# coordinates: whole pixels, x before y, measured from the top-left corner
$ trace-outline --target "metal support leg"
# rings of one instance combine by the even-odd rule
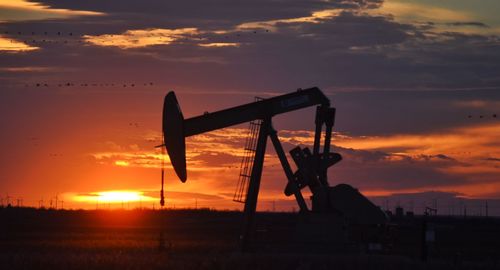
[[[319,182],[324,186],[328,186],[327,177],[327,173],[328,167],[324,166],[325,160],[328,156],[330,151],[330,142],[331,138],[332,126],[327,125],[326,128],[325,133],[326,131],[325,138],[323,154],[323,159],[320,159]]]
[[[287,177],[289,184],[293,187],[294,191],[293,191],[301,212],[308,212],[308,209],[304,199],[300,190],[297,186],[293,181],[293,173],[282,146],[277,135],[276,131],[271,125],[269,135],[278,156],[282,165],[284,171]]]
[[[320,146],[321,134],[323,122],[322,111],[323,106],[318,106],[317,108],[316,106],[315,125],[315,134],[313,148],[313,155],[317,156],[319,154]]]
[[[259,134],[250,180],[244,208],[244,224],[243,231],[240,237],[241,243],[241,251],[244,252],[248,251],[249,247],[249,242],[252,238],[254,226],[254,218],[256,210],[258,196],[262,172],[267,140],[268,133],[271,123],[270,119],[265,119],[260,127]]]
[[[319,177],[320,181],[323,185],[328,186],[328,179],[327,174],[328,166],[325,164],[330,152],[331,138],[332,129],[334,124],[335,110],[335,108],[328,108],[328,109],[325,114],[325,126],[326,126],[325,130],[325,134],[323,154],[323,160],[320,161],[321,167],[320,165],[321,170],[319,173]]]

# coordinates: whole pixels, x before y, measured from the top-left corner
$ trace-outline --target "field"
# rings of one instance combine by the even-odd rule
[[[238,251],[238,237],[242,218],[239,212],[220,212],[204,210],[153,211],[149,210],[130,210],[66,211],[2,208],[0,212],[0,269],[493,269],[500,268],[498,220],[486,222],[472,221],[458,225],[448,220],[439,222],[435,219],[434,224],[449,224],[436,226],[436,234],[441,235],[438,230],[452,226],[456,232],[463,235],[462,229],[472,230],[468,226],[481,226],[482,241],[477,241],[475,234],[470,234],[472,238],[465,237],[461,243],[451,235],[440,238],[448,242],[454,239],[454,244],[437,244],[431,247],[428,262],[422,262],[418,253],[418,237],[402,237],[402,235],[411,235],[412,225],[419,222],[401,222],[398,240],[394,242],[391,251],[372,253],[350,247],[342,251],[307,252],[308,246],[300,246],[289,241],[289,236],[297,220],[296,214],[278,213],[261,213],[257,216],[258,222],[254,252],[242,253]]]

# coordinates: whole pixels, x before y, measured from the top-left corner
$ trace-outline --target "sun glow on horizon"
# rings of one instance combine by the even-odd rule
[[[97,203],[95,202],[104,203],[118,203],[139,202],[154,201],[158,199],[145,195],[143,191],[121,190],[113,190],[111,191],[106,191],[94,192],[86,194],[77,194],[72,196],[72,200],[77,202],[92,203]]]

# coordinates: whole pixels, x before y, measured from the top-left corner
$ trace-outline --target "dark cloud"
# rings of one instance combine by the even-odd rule
[[[455,161],[455,159],[443,154],[439,154],[437,155],[429,156],[429,158],[436,158],[444,160]]]
[[[172,44],[124,50],[114,47],[102,48],[87,44],[68,46],[61,44],[40,45],[43,50],[23,55],[2,55],[0,59],[5,66],[47,65],[81,70],[77,76],[91,78],[100,77],[104,73],[113,79],[136,77],[167,78],[168,84],[177,88],[205,89],[206,91],[240,89],[261,91],[271,89],[293,89],[306,86],[319,85],[330,90],[369,89],[381,90],[498,87],[500,83],[494,71],[498,69],[500,51],[493,37],[456,33],[438,33],[409,24],[398,23],[390,17],[374,16],[357,11],[379,6],[383,1],[290,1],[220,2],[210,3],[191,1],[179,3],[153,1],[149,3],[101,1],[44,1],[43,3],[55,8],[63,8],[106,12],[105,16],[80,17],[63,20],[50,20],[7,24],[3,27],[27,30],[31,27],[50,29],[52,33],[59,31],[90,35],[107,34],[118,34],[131,29],[196,27],[200,29],[234,31],[234,27],[245,22],[287,19],[309,16],[315,11],[330,9],[342,11],[338,16],[318,19],[318,23],[296,22],[276,23],[276,29],[269,33],[235,32],[218,34],[213,32],[202,35],[214,42],[241,42],[241,46],[237,48],[208,49],[197,46],[197,42],[176,42]],[[147,74],[139,74],[136,70],[148,70]],[[60,73],[47,71],[47,76]],[[141,20],[134,16],[145,16]]]
[[[332,96],[332,100],[337,109],[336,130],[349,133],[353,135],[382,135],[407,133],[416,134],[432,131],[446,130],[455,127],[491,123],[495,123],[495,118],[481,119],[476,118],[472,119],[467,115],[491,115],[497,109],[493,107],[465,108],[456,104],[472,102],[479,100],[487,102],[494,101],[500,101],[500,88],[488,90],[458,90],[438,91],[434,90],[421,91],[417,90],[405,91],[396,90],[377,92],[370,91],[354,92],[339,92]]]
[[[470,26],[484,28],[488,28],[490,27],[486,24],[481,22],[455,22],[451,23],[447,23],[447,25],[454,26]]]
[[[307,16],[311,11],[329,8],[348,8],[352,9],[367,8],[374,8],[379,7],[383,0],[353,0],[343,1],[339,0],[329,1],[321,1],[287,0],[271,1],[265,0],[247,1],[239,0],[235,1],[223,0],[219,0],[207,2],[202,0],[193,0],[177,2],[169,2],[154,0],[147,0],[139,2],[131,0],[117,0],[104,2],[97,0],[71,2],[59,0],[35,0],[31,1],[48,5],[54,8],[61,8],[77,10],[86,10],[106,13],[110,15],[119,14],[143,14],[157,15],[166,18],[173,18],[177,20],[186,20],[194,18],[208,22],[225,20],[234,21],[263,20]]]
[[[378,162],[382,161],[390,157],[391,155],[392,154],[380,151],[376,151],[358,150],[350,148],[346,148],[338,147],[334,146],[333,148],[332,146],[332,151],[340,153],[343,157],[345,159],[355,162],[359,163]]]
[[[343,160],[338,164],[333,166],[329,171],[332,177],[332,183],[348,183],[361,189],[376,189],[382,187],[387,190],[399,190],[421,188],[434,188],[451,185],[457,185],[467,183],[469,179],[463,176],[451,175],[443,172],[442,170],[452,166],[463,165],[462,163],[442,154],[434,155],[419,155],[413,156],[401,154],[394,154],[377,151],[373,151],[349,149],[334,146],[333,150],[343,155]]]

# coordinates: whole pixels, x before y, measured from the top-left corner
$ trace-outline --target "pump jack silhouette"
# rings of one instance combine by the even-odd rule
[[[335,216],[335,220],[347,221],[360,224],[384,224],[386,220],[385,214],[355,189],[345,184],[330,187],[327,178],[327,169],[343,159],[339,153],[330,153],[331,137],[335,114],[335,108],[330,107],[330,101],[319,88],[300,89],[295,92],[234,107],[186,119],[184,118],[174,92],[170,92],[165,96],[163,111],[163,134],[164,144],[176,174],[183,183],[187,180],[185,138],[191,136],[259,119],[261,123],[255,149],[255,153],[244,204],[244,225],[240,237],[241,251],[248,251],[253,233],[254,221],[268,136],[270,138],[278,156],[288,181],[284,193],[288,196],[294,195],[300,209],[300,213],[304,215],[325,214]],[[272,118],[276,115],[293,111],[316,105],[315,130],[313,149],[296,147],[289,152],[298,170],[293,172],[272,123]],[[308,208],[301,191],[306,186],[312,191],[312,210]],[[320,154],[322,126],[326,126],[323,144],[323,152]]]

